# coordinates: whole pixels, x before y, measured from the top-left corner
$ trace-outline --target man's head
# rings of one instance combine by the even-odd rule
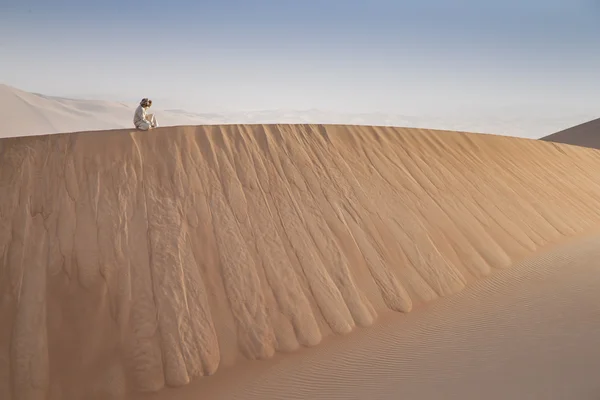
[[[151,106],[153,101],[147,98],[143,98],[140,103],[141,106],[145,108],[147,108]]]

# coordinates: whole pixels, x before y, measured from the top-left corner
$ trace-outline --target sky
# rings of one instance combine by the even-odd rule
[[[237,111],[271,109],[318,109],[342,112],[383,112],[410,115],[457,113],[538,113],[549,117],[562,113],[600,113],[600,0],[530,0],[526,1],[426,0],[413,1],[391,0],[239,0],[101,1],[73,0],[0,0],[0,82],[28,91],[71,97],[114,99],[137,102],[141,97],[150,97],[163,108],[179,108],[195,112]]]

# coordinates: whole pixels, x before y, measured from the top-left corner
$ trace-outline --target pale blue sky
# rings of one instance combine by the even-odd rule
[[[600,7],[596,0],[462,1],[321,0],[171,1],[0,0],[0,82],[30,91],[58,95],[133,100],[148,96],[163,108],[182,108],[192,111],[238,110],[289,108],[299,109],[316,108],[343,111],[376,111],[410,114],[531,107],[548,114],[600,109]]]

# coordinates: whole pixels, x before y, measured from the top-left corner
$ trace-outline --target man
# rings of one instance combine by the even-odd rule
[[[142,130],[147,130],[158,127],[155,116],[154,114],[147,114],[147,109],[152,106],[152,101],[147,98],[143,98],[135,111],[134,117],[133,121],[136,128]]]

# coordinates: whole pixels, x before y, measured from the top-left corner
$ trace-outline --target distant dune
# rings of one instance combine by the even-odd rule
[[[600,149],[600,118],[599,118],[558,132],[541,138],[541,140],[592,148]]]
[[[366,398],[395,398],[403,392],[392,383],[410,379],[409,398],[464,398],[438,392],[452,375],[468,385],[467,371],[482,375],[505,371],[521,374],[509,398],[561,398],[560,389],[576,387],[582,398],[591,398],[594,378],[570,375],[584,367],[561,362],[566,345],[577,355],[584,349],[597,367],[599,345],[585,328],[596,329],[600,308],[591,293],[598,293],[598,274],[590,268],[597,242],[580,250],[589,253],[574,264],[560,264],[562,255],[531,261],[565,240],[594,232],[600,220],[600,152],[542,141],[444,131],[328,125],[236,125],[163,128],[148,132],[121,130],[0,139],[0,356],[0,399],[124,399],[142,392],[157,392],[164,399],[228,398],[224,391],[240,389],[240,398]],[[359,339],[370,333],[383,335],[366,347],[334,353],[335,336]],[[486,365],[473,358],[456,358],[446,342],[490,360]],[[290,361],[265,376],[259,369],[286,352]],[[497,391],[487,396],[484,386],[460,389],[483,398],[507,398]],[[439,302],[443,321],[427,320],[428,309]],[[506,282],[480,279],[511,274],[531,276]],[[551,365],[563,365],[565,382],[554,378]],[[536,266],[531,274],[520,268],[506,272],[519,263]],[[364,379],[361,387],[351,391],[352,377]],[[505,337],[502,318],[513,318]],[[466,319],[479,315],[479,323],[471,326]],[[547,348],[548,354],[518,343]],[[210,390],[189,391],[211,382]],[[554,335],[538,340],[528,333]],[[382,328],[395,319],[398,329]],[[256,380],[241,379],[246,372]]]
[[[537,139],[546,134],[588,119],[590,112],[583,111],[580,115],[545,110],[517,109],[495,109],[484,112],[470,109],[466,112],[429,112],[416,115],[403,113],[400,109],[397,113],[381,112],[344,112],[315,109],[276,109],[270,110],[209,112],[205,110],[190,111],[178,109],[171,109],[157,101],[152,108],[161,126],[184,126],[238,124],[322,124],[409,127],[498,134]],[[0,84],[0,105],[3,115],[0,125],[0,138],[9,137],[97,130],[132,129],[132,118],[137,102],[126,103],[110,101],[71,99],[28,92]],[[152,97],[151,93],[143,95]]]
[[[42,95],[27,92],[5,85],[0,85],[0,108],[3,112],[0,124],[0,138],[9,137],[85,131],[129,128],[133,126],[133,114],[137,104],[125,104],[117,102],[72,99]],[[153,107],[153,111],[157,112],[159,123],[163,126],[186,125],[195,125],[210,122],[210,119],[195,114],[167,111],[162,110],[158,107]]]

